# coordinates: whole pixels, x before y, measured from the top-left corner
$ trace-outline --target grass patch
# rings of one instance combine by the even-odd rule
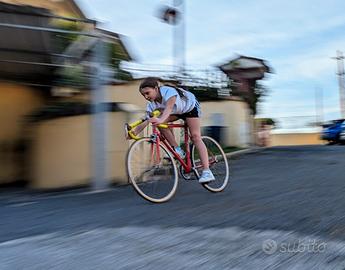
[[[230,146],[226,146],[228,147],[222,147],[224,152],[227,153],[236,152],[234,151],[244,150],[245,148]]]

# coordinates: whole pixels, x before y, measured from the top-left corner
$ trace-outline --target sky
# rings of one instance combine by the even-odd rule
[[[319,117],[324,120],[340,118],[339,93],[336,60],[332,59],[338,50],[345,51],[345,38],[343,34],[345,29],[345,1],[341,0],[240,0],[185,0],[186,49],[186,65],[194,67],[202,67],[215,66],[226,62],[239,54],[264,59],[275,72],[267,76],[263,83],[269,90],[268,96],[260,103],[258,116],[277,119],[284,127],[308,121],[313,121]],[[163,5],[172,5],[173,0],[77,0],[86,15],[101,22],[100,27],[127,36],[126,44],[138,63],[149,66],[172,65],[172,26],[161,22],[156,15]]]

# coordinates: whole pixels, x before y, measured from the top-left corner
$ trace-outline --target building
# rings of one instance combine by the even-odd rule
[[[127,58],[131,58],[122,41],[122,37],[117,34],[97,29],[94,21],[87,19],[83,13],[74,1],[23,1],[17,0],[0,2],[0,31],[2,38],[0,43],[0,118],[2,125],[0,132],[0,184],[9,184],[17,182],[28,181],[34,187],[56,187],[68,185],[63,183],[75,179],[68,184],[90,180],[90,172],[73,172],[66,167],[64,178],[59,173],[60,179],[54,178],[55,183],[42,183],[43,176],[52,176],[55,172],[53,168],[64,172],[58,167],[64,165],[59,162],[67,157],[62,155],[59,160],[55,157],[55,163],[49,160],[49,155],[54,155],[54,146],[60,145],[60,150],[65,148],[57,142],[52,142],[54,136],[47,131],[48,139],[36,133],[42,134],[41,127],[46,126],[47,122],[42,125],[36,123],[34,127],[29,127],[26,116],[57,101],[65,102],[74,97],[56,97],[51,94],[60,92],[54,91],[56,75],[59,68],[64,65],[67,56],[76,59],[76,55],[71,54],[65,55],[66,51],[56,45],[57,32],[51,31],[49,29],[67,30],[71,27],[83,31],[99,31],[110,42],[116,45]],[[89,135],[89,120],[81,120],[80,124]],[[80,171],[91,170],[89,160],[85,160]],[[30,140],[33,133],[37,134],[34,144]],[[68,35],[68,32],[62,32],[58,35]],[[114,109],[116,112],[121,111],[119,107]],[[78,159],[83,153],[81,152],[79,156],[74,158]],[[42,28],[49,28],[43,31]]]

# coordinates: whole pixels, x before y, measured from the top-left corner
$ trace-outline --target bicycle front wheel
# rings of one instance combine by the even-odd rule
[[[128,152],[126,162],[127,171],[129,179],[136,192],[145,199],[151,202],[160,203],[168,201],[176,192],[178,181],[178,176],[176,164],[171,154],[162,143],[157,144],[149,138],[142,138],[132,144]]]
[[[222,148],[213,138],[206,136],[202,136],[202,140],[207,148],[209,163],[209,167],[215,177],[215,180],[208,183],[203,184],[203,187],[212,192],[220,192],[224,190],[228,182],[229,176],[229,167],[227,158]],[[193,167],[195,168],[199,178],[200,177],[203,167],[202,168],[200,157],[195,145],[193,145],[191,150],[192,162]]]

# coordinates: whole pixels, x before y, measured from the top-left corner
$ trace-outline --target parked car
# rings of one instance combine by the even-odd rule
[[[344,121],[341,126],[341,130],[339,138],[339,140],[341,144],[345,144],[345,121]]]
[[[321,139],[324,140],[328,141],[330,143],[339,143],[340,141],[340,135],[343,130],[344,124],[345,119],[337,119],[339,120],[334,120],[328,123],[323,125],[323,129],[321,135]]]

